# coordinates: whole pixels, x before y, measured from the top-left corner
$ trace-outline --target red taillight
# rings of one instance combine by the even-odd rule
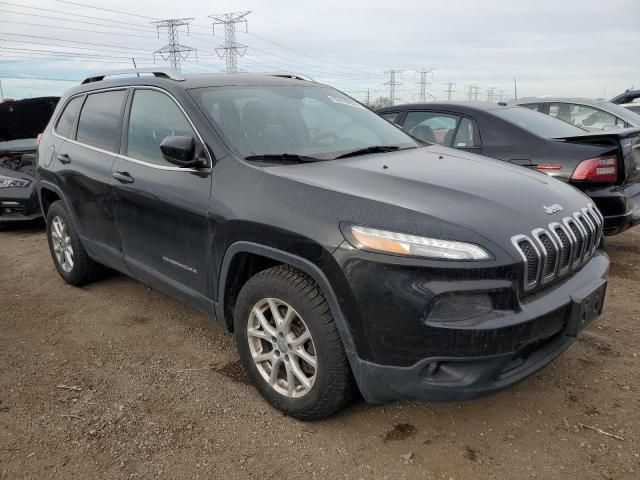
[[[571,177],[571,180],[595,181],[600,182],[614,182],[617,178],[617,156],[605,156],[582,161],[576,168]]]
[[[36,146],[38,146],[41,140],[41,138],[43,134],[41,133],[37,135],[36,140]]]

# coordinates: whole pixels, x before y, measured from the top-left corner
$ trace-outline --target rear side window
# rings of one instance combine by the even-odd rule
[[[75,97],[68,103],[59,119],[55,128],[56,133],[64,137],[69,138],[78,112],[81,106],[83,97]]]
[[[468,148],[481,147],[480,142],[472,121],[468,118],[463,118],[461,121],[456,134],[453,145],[454,148]]]
[[[117,152],[120,139],[120,124],[122,113],[122,108],[126,94],[125,90],[96,93],[88,95],[81,112],[79,120],[76,141],[111,152]]]
[[[379,115],[390,122],[395,123],[399,115],[399,112],[392,112],[388,113],[383,113]]]
[[[541,112],[542,110],[543,104],[541,103],[530,103],[528,104],[521,104],[520,106],[528,108],[535,111]]]
[[[159,165],[170,165],[163,157],[159,146],[167,136],[190,136],[195,138],[195,133],[185,116],[173,100],[163,93],[152,90],[136,90],[133,98],[129,120],[126,155],[131,158],[140,160]]]
[[[460,117],[454,115],[443,113],[422,111],[408,112],[403,128],[408,132],[421,140],[431,143],[435,143],[450,147],[453,141],[453,137]]]

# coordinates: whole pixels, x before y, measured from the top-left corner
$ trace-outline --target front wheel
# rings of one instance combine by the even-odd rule
[[[318,286],[309,276],[294,268],[283,265],[259,272],[243,286],[236,303],[234,322],[236,341],[241,359],[248,374],[259,391],[271,405],[292,417],[302,420],[315,420],[327,417],[347,404],[352,397],[354,385],[343,344],[326,300]]]

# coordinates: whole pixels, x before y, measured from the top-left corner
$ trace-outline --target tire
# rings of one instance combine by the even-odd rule
[[[318,420],[329,416],[348,404],[352,398],[355,390],[354,382],[342,341],[327,302],[319,287],[311,277],[293,267],[282,265],[260,272],[248,280],[239,293],[234,312],[234,328],[237,346],[241,360],[251,380],[263,397],[275,408],[294,418],[307,421]],[[275,307],[283,327],[279,332],[273,313]],[[277,366],[275,382],[272,377],[274,362]],[[261,358],[269,356],[268,360],[254,360],[254,356]],[[255,310],[262,312],[262,323]],[[303,377],[307,379],[306,384],[301,381]],[[287,317],[290,327],[286,329]],[[266,319],[268,327],[263,326]]]
[[[95,280],[103,274],[105,268],[91,259],[84,248],[76,231],[73,223],[62,201],[56,201],[50,207],[47,214],[47,236],[50,252],[56,269],[62,278],[68,283],[75,286],[82,286]],[[65,252],[65,246],[71,247]],[[70,252],[70,257],[66,255]],[[62,255],[59,254],[62,249]]]

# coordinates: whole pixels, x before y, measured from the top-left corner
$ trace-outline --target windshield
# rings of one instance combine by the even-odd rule
[[[190,93],[208,117],[219,129],[228,143],[244,157],[263,156],[287,154],[322,159],[333,159],[346,153],[373,147],[387,147],[408,148],[417,147],[418,143],[402,131],[346,95],[328,87],[313,85],[295,86],[229,86],[192,89]]]
[[[530,109],[521,107],[512,107],[490,110],[489,113],[493,114],[534,134],[544,138],[557,138],[575,136],[584,134],[586,130],[572,125],[557,119]]]
[[[58,97],[43,97],[14,101],[5,101],[0,103],[0,148],[4,149],[15,148],[28,148],[31,144],[35,145],[35,140],[32,142],[21,141],[27,139],[35,139],[39,133],[43,132],[58,102]]]

